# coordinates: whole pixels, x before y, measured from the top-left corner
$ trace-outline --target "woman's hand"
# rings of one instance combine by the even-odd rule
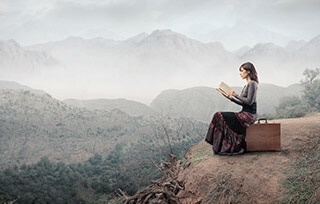
[[[236,95],[236,94],[234,90],[231,90],[228,94],[228,96],[226,96],[230,99],[232,99],[232,97]]]

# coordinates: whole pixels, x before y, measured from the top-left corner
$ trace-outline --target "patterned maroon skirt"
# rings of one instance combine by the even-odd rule
[[[211,122],[206,136],[205,141],[212,145],[213,150],[215,154],[226,155],[232,155],[241,154],[246,151],[245,133],[246,128],[250,125],[253,124],[256,119],[256,115],[245,112],[233,113],[235,112],[218,112],[214,114]]]

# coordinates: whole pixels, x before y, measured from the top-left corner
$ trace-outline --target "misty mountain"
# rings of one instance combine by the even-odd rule
[[[291,59],[295,56],[291,56],[291,52],[286,51],[283,47],[278,46],[272,43],[259,43],[249,50],[243,55],[240,57],[243,59],[251,59],[255,61],[256,61],[262,58],[265,59],[274,59],[278,60],[283,63],[282,59],[283,60]]]
[[[9,78],[13,77],[17,75],[21,76],[20,72],[31,75],[29,73],[39,72],[39,69],[43,67],[49,67],[57,63],[55,59],[51,55],[44,51],[34,51],[25,49],[19,45],[20,44],[13,40],[9,40],[7,41],[0,41],[0,58],[1,74],[3,78]]]
[[[142,39],[140,34],[140,41],[136,41],[136,43],[121,52],[121,56],[117,64],[121,67],[130,71],[134,71],[149,76],[156,75],[161,80],[165,78],[171,78],[174,83],[175,79],[187,74],[183,74],[183,72],[188,73],[195,73],[195,69],[200,69],[200,72],[206,72],[215,67],[221,67],[224,62],[232,63],[236,61],[236,57],[225,49],[221,43],[208,43],[206,44],[196,40],[191,39],[181,34],[168,30],[157,30]]]
[[[154,99],[150,105],[152,108],[158,111],[181,117],[188,117],[196,119],[202,121],[208,122],[211,117],[214,110],[232,110],[236,111],[237,107],[230,103],[226,103],[226,99],[213,88],[205,87],[195,87],[182,90],[164,90]]]
[[[316,67],[320,62],[319,58],[313,57],[311,56],[317,55],[316,52],[312,53],[307,53],[306,51],[302,51],[302,49],[305,45],[298,50],[294,47],[290,50],[288,46],[284,47],[279,46],[272,43],[259,43],[242,55],[240,58],[243,61],[252,61],[257,64],[261,66],[257,68],[260,80],[261,81],[279,85],[283,84],[284,81],[291,82],[290,84],[298,83],[302,79],[303,75],[302,74],[305,69],[309,67]]]
[[[294,41],[290,41],[285,48],[286,50],[291,51],[299,51],[306,43],[306,41],[302,40],[296,41],[292,40]]]
[[[249,23],[241,22],[237,22],[234,26],[230,27],[224,27],[207,33],[204,37],[208,42],[213,41],[218,41],[222,43],[227,47],[233,49],[238,49],[244,46],[253,46],[259,43],[268,43],[272,42],[279,45],[285,46],[290,40],[289,38],[278,33],[272,32],[257,25]]]
[[[205,122],[209,122],[215,112],[220,111],[240,111],[241,107],[231,102],[220,94],[214,88],[206,87],[195,87],[182,90],[166,90],[161,92],[152,102],[150,106],[155,110],[165,112],[176,116],[193,118]],[[258,106],[258,114],[274,113],[276,108],[283,97],[290,96],[296,96],[301,97],[302,93],[302,88],[300,84],[292,85],[288,87],[281,87],[270,84],[259,84],[257,100]],[[233,87],[235,91],[239,93],[241,91],[241,87]]]
[[[87,59],[85,60],[91,59],[91,61],[102,57],[107,57],[103,53],[108,53],[115,49],[119,43],[116,41],[103,38],[95,38],[87,40],[83,39],[83,38],[71,36],[61,41],[50,42],[46,43],[29,46],[26,47],[26,49],[37,51],[45,51],[49,53],[62,64],[79,64],[79,62],[85,62],[81,59]]]
[[[19,77],[12,74],[10,80],[19,81],[25,75],[23,79],[24,83],[38,87],[42,84],[41,89],[50,90],[50,94],[60,98],[128,98],[149,104],[158,92],[168,89],[184,89],[188,87],[203,86],[215,86],[222,81],[231,81],[240,84],[236,79],[239,65],[246,61],[251,61],[256,65],[261,82],[285,86],[299,82],[305,69],[317,67],[320,63],[319,52],[320,47],[317,37],[308,42],[292,42],[285,47],[280,46],[274,43],[258,43],[251,47],[246,46],[232,53],[225,49],[222,43],[218,42],[204,43],[181,34],[168,30],[156,30],[150,34],[142,33],[126,40],[118,41],[101,38],[96,38],[87,40],[76,37],[71,37],[64,40],[23,47],[23,49],[33,53],[46,53],[57,61],[56,65],[49,68],[44,65],[39,73],[34,71],[31,78],[29,72],[25,70],[23,66],[10,58],[5,58],[12,63],[12,69]],[[7,72],[1,69],[1,74],[6,77]]]
[[[317,36],[312,39],[299,49],[299,50],[301,53],[305,53],[306,55],[311,57],[315,57],[319,58],[320,48],[320,35]]]
[[[154,110],[145,104],[130,100],[124,99],[95,99],[89,100],[69,99],[65,99],[67,100],[63,100],[63,102],[69,105],[77,107],[92,109],[104,109],[109,110],[118,109],[132,116],[147,116],[154,115],[156,114]]]
[[[258,74],[262,77],[272,78],[280,81],[282,77],[282,79],[291,72],[295,69],[295,71],[300,72],[300,79],[301,79],[303,68],[298,68],[297,66],[301,63],[306,61],[302,58],[305,56],[300,56],[295,52],[289,51],[283,47],[281,47],[272,43],[259,43],[249,50],[243,54],[240,58],[244,61],[253,61],[261,66],[258,70]],[[299,76],[299,73],[296,73],[296,76]],[[296,82],[300,81],[296,78]],[[301,66],[302,67],[302,63]]]
[[[247,53],[251,48],[250,46],[244,46],[232,52],[237,56],[240,57]]]
[[[144,32],[143,32],[124,41],[124,44],[131,45],[135,46],[136,45],[143,41],[144,39],[148,37],[148,34]]]
[[[190,86],[195,83],[199,84],[207,81],[212,81],[212,77],[206,73],[213,73],[216,75],[232,77],[227,75],[221,67],[231,66],[230,67],[238,66],[237,57],[225,50],[221,43],[203,43],[199,41],[188,38],[182,34],[176,33],[170,30],[157,30],[148,35],[143,33],[123,41],[116,41],[99,38],[87,40],[73,37],[60,41],[26,47],[34,51],[46,51],[59,61],[60,66],[48,71],[46,75],[51,77],[45,81],[47,86],[56,82],[52,81],[57,79],[64,82],[66,86],[63,90],[65,98],[72,95],[72,87],[74,83],[68,86],[69,78],[79,83],[83,91],[82,92],[90,93],[92,89],[101,94],[100,99],[103,95],[103,99],[107,93],[107,98],[129,98],[142,101],[144,97],[151,101],[151,95],[156,95],[159,91],[173,87]],[[82,82],[84,79],[89,82],[86,87]],[[93,98],[91,95],[84,98]],[[214,67],[220,68],[214,71]]]

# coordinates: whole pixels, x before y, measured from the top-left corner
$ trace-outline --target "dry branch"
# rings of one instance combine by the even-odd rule
[[[169,156],[169,162],[163,163],[161,166],[161,171],[163,172],[163,176],[160,180],[152,181],[150,185],[144,189],[131,196],[127,194],[120,189],[118,189],[119,193],[122,197],[125,204],[137,204],[156,203],[179,204],[181,203],[177,195],[179,191],[184,189],[184,184],[176,179],[179,173],[180,165],[175,155],[171,154]]]

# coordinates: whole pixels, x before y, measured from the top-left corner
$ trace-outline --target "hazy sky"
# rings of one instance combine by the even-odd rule
[[[247,44],[252,39],[251,46],[272,32],[278,33],[287,40],[308,40],[320,34],[320,0],[0,0],[0,40],[14,39],[23,46],[32,44],[65,39],[70,36],[76,36],[86,38],[101,37],[118,40],[132,37],[143,32],[150,33],[157,29],[169,29],[204,42],[207,33],[219,33],[218,29],[240,25],[240,31],[231,28],[231,35],[236,34],[234,38],[223,41],[225,47],[230,41],[232,46],[238,42]],[[104,79],[105,73],[96,73],[84,74],[77,76],[79,80],[75,80],[73,68],[78,66],[71,64],[70,69],[71,76],[64,73],[59,73],[66,78],[66,85],[60,77],[42,78],[41,74],[30,78],[23,77],[23,81],[17,81],[33,88],[43,89],[56,97],[64,98],[71,97],[70,92],[74,98],[87,97],[105,97],[110,98],[128,97],[128,93],[132,94],[131,98],[140,98],[145,101],[149,101],[164,89],[189,87],[202,85],[214,86],[210,73],[206,73],[202,76],[197,70],[198,77],[187,72],[171,80],[173,84],[157,79],[161,84],[157,87],[150,87],[148,78],[134,78],[136,71],[125,76],[135,82],[135,87],[121,82],[125,80],[115,80],[114,85]],[[261,81],[275,83],[273,74],[269,79],[264,74]],[[146,85],[141,82],[139,86],[135,81],[146,80]],[[284,77],[280,76],[280,82],[285,83]],[[262,32],[247,32],[251,29],[255,31],[262,30]],[[268,73],[268,69],[261,69],[260,74],[264,71]],[[140,95],[133,95],[136,89]],[[105,89],[113,86],[112,91]],[[237,77],[239,73],[235,72],[233,76]],[[208,75],[207,82],[203,79]],[[259,68],[267,65],[258,65]],[[274,38],[267,42],[273,42]],[[95,76],[102,80],[96,80]],[[134,90],[126,90],[130,87]],[[239,48],[240,44],[234,47]],[[83,84],[92,84],[87,86]],[[155,74],[151,76],[159,76]]]
[[[0,0],[0,40],[13,38],[23,45],[54,40],[61,40],[71,35],[89,38],[98,36],[117,39],[124,39],[143,32],[149,33],[156,29],[171,29],[176,32],[182,33],[191,37],[206,33],[224,26],[232,26],[239,21],[256,24],[266,29],[283,34],[297,40],[309,40],[320,33],[320,0],[314,0],[202,0]]]

